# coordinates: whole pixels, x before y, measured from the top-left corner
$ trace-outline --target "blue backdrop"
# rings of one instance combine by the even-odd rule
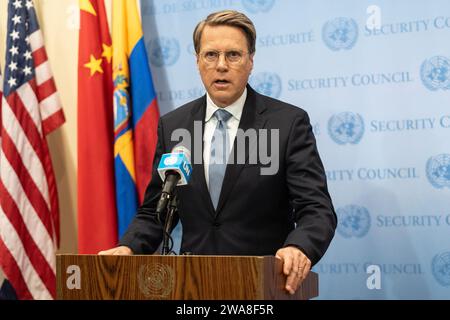
[[[313,0],[142,0],[143,23],[148,53],[162,115],[205,93],[196,66],[191,34],[196,24],[211,12],[224,9],[234,9],[244,12],[254,21],[258,35],[254,69],[251,78],[251,85],[260,92],[304,108],[309,113],[326,171],[330,190],[339,220],[337,233],[327,253],[314,269],[320,275],[320,299],[450,299],[450,0],[376,0]],[[177,228],[174,237],[179,240],[181,229]]]

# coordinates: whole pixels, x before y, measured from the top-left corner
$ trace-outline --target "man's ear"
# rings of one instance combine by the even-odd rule
[[[254,51],[253,53],[249,55],[250,60],[252,63],[253,65],[253,61],[255,53]]]
[[[253,60],[255,53],[253,53],[249,55],[249,59],[251,63],[250,73],[253,69],[254,64]]]
[[[200,73],[200,62],[199,57],[200,56],[196,55],[196,63],[198,72]]]

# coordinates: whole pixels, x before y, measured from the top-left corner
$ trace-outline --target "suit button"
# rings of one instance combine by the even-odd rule
[[[214,222],[213,225],[215,228],[218,228],[222,225],[220,223],[216,222]]]

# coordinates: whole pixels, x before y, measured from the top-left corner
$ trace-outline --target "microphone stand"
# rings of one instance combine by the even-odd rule
[[[172,251],[173,245],[173,241],[170,234],[173,220],[173,218],[178,209],[177,208],[177,199],[176,195],[173,195],[168,205],[166,218],[165,221],[163,234],[163,238],[162,255],[170,255],[175,253]],[[168,244],[171,243],[170,245]]]

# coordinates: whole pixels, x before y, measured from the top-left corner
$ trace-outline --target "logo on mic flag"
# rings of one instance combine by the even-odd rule
[[[188,157],[183,153],[169,153],[167,154],[163,154],[160,161],[158,168],[158,172],[160,176],[162,181],[164,181],[166,176],[166,172],[170,171],[174,171],[181,175],[177,185],[179,186],[188,184],[191,176],[192,170],[192,166],[189,161]]]
[[[170,157],[166,157],[164,161],[164,164],[168,166],[175,165],[173,164],[177,163],[178,159],[176,156],[168,156]]]

